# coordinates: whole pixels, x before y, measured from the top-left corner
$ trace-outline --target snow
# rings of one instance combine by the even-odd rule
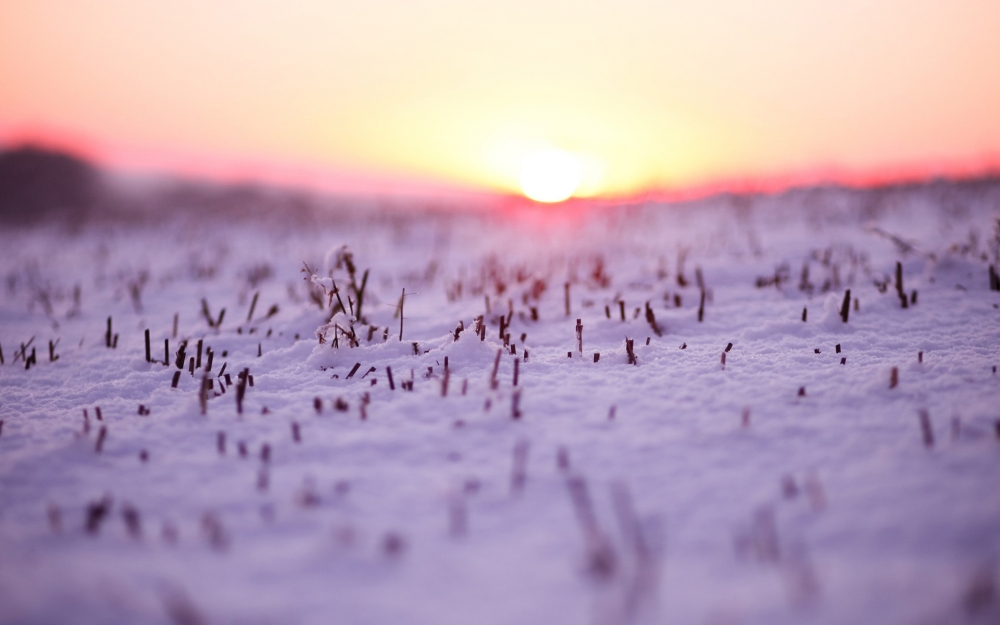
[[[989,290],[988,264],[997,264],[1000,184],[937,183],[880,190],[813,189],[774,196],[725,196],[679,205],[538,207],[491,212],[408,212],[403,209],[332,214],[307,225],[232,215],[92,222],[71,233],[51,226],[0,231],[0,347],[0,623],[694,623],[995,622],[1000,613],[995,580],[1000,549],[1000,463],[999,292]],[[193,356],[198,339],[215,352],[205,415],[198,400],[202,373],[163,364],[163,340]],[[339,329],[352,327],[351,312],[329,315],[339,295],[350,310],[357,304],[343,252],[356,264],[356,284],[369,271],[356,347]],[[254,378],[237,413],[237,374],[246,367]],[[86,515],[107,495],[107,515],[88,532]],[[499,317],[509,312],[514,356],[499,335]],[[32,337],[37,363],[27,369],[16,351]],[[902,309],[894,278],[897,261],[903,273],[908,306]],[[858,303],[844,323],[840,308],[847,288]],[[223,362],[234,384],[218,394]],[[699,321],[699,272],[705,288],[704,317]],[[109,315],[118,348],[104,345]],[[403,340],[396,311],[405,287]],[[635,365],[629,364],[625,338],[634,340]],[[485,316],[485,340],[475,334],[479,315]],[[582,322],[582,354],[577,350],[576,319]],[[648,301],[661,337],[645,318]],[[147,328],[154,362],[144,359]],[[932,444],[920,422],[925,410]]]

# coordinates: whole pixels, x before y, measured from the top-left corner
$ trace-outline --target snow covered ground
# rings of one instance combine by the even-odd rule
[[[988,265],[999,260],[1000,183],[938,184],[875,191],[807,190],[771,197],[722,197],[676,206],[536,208],[494,213],[376,211],[333,215],[310,224],[210,215],[134,223],[95,221],[72,233],[48,226],[0,231],[0,347],[0,623],[343,623],[348,624],[705,623],[986,623],[1000,620],[997,578],[1000,549],[1000,292],[991,289]],[[398,313],[404,287],[402,341]]]

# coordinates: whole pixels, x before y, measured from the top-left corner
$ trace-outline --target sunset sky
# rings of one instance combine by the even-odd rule
[[[577,195],[621,195],[739,180],[838,177],[846,181],[928,173],[968,173],[1000,165],[1000,3],[995,0],[677,1],[465,0],[340,2],[299,0],[280,1],[4,0],[0,5],[0,144],[31,140],[76,149],[114,167],[208,176],[365,186],[398,182],[517,192],[524,162],[542,149],[557,148],[575,155],[583,171]]]

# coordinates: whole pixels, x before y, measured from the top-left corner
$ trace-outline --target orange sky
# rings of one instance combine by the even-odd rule
[[[414,181],[516,192],[519,165],[529,153],[551,145],[583,156],[587,171],[579,195],[618,195],[737,179],[769,178],[835,171],[860,176],[891,172],[960,172],[1000,163],[1000,2],[993,0],[684,1],[464,0],[338,2],[311,0],[254,1],[4,0],[0,4],[0,142],[36,138],[85,149],[113,165],[201,174],[337,180]]]

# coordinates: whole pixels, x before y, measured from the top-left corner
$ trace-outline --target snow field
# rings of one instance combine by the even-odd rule
[[[999,293],[989,288],[988,265],[997,263],[999,189],[995,186],[932,185],[884,191],[813,190],[772,197],[722,197],[682,206],[587,207],[500,215],[379,213],[330,218],[311,228],[264,222],[168,220],[155,224],[92,223],[75,234],[45,228],[0,233],[3,298],[0,302],[0,420],[0,622],[303,623],[695,623],[992,622],[996,617],[1000,450]],[[203,372],[163,364],[165,338],[172,362],[183,339],[190,358],[198,341],[215,352],[205,415],[198,400]],[[351,311],[359,298],[342,257],[346,246],[356,266],[355,283],[368,270],[361,323],[350,311],[331,313],[333,283]],[[243,369],[253,376],[239,415],[235,397]],[[31,338],[37,361],[28,369],[16,351]],[[909,304],[903,310],[895,288],[898,261]],[[403,341],[395,312],[405,287]],[[509,317],[509,342],[499,337],[501,315]],[[848,287],[852,301],[846,324],[840,310]],[[109,315],[117,348],[104,344]],[[147,328],[154,362],[144,359]],[[482,315],[486,338],[475,335]]]

